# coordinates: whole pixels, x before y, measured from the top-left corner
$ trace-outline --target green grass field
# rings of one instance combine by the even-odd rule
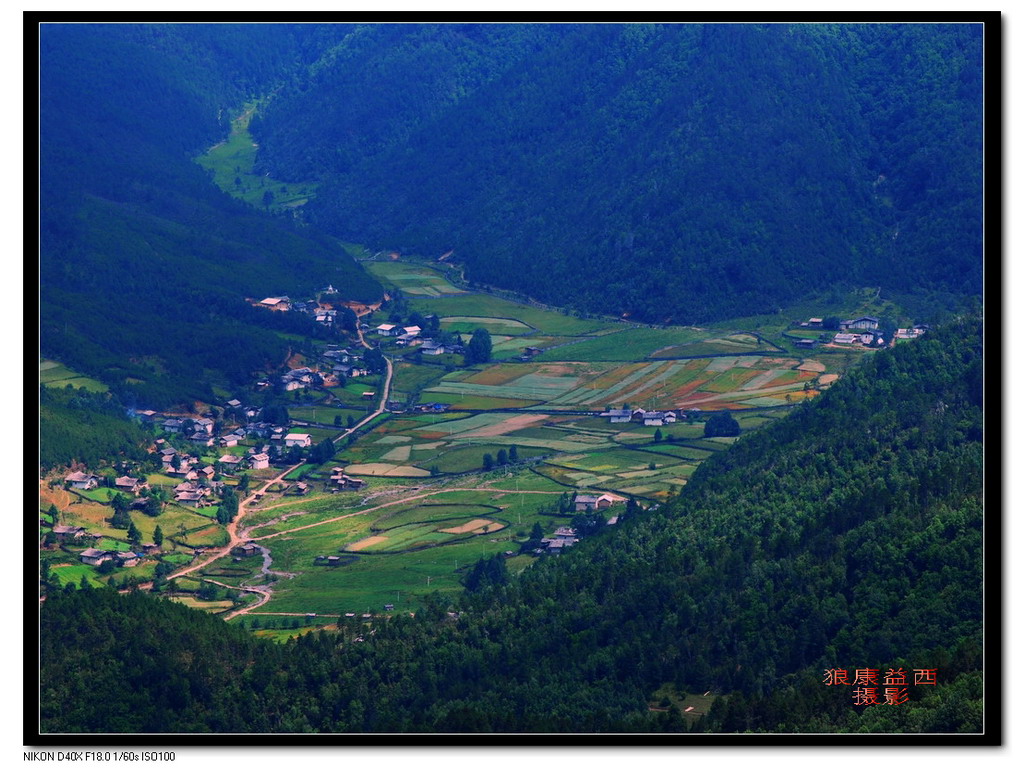
[[[271,548],[275,568],[297,574],[295,578],[276,582],[274,596],[265,610],[313,612],[380,611],[385,601],[414,611],[422,596],[437,589],[459,591],[459,576],[481,556],[518,549],[517,539],[524,539],[535,520],[550,534],[559,523],[557,519],[536,514],[539,507],[557,499],[561,489],[533,473],[523,473],[516,477],[503,478],[493,491],[443,491],[423,499],[399,503],[370,512],[300,530],[287,531],[278,536],[259,542]],[[334,568],[315,564],[317,556],[342,555],[347,546],[375,535],[383,535],[389,538],[364,551],[378,554],[347,553],[352,557],[347,564]],[[438,529],[457,527],[460,523],[499,517],[511,525],[493,533],[440,533]],[[522,490],[544,490],[548,493],[515,494],[517,481]],[[428,544],[444,544],[420,551],[400,551]],[[314,508],[325,501],[310,501],[303,504]]]
[[[78,586],[83,575],[86,577],[89,584],[94,587],[103,587],[105,583],[98,578],[96,568],[92,566],[81,563],[77,563],[58,567],[51,568],[51,573],[56,577],[61,587],[69,583]],[[132,569],[124,569],[129,571]]]
[[[49,387],[64,387],[71,386],[76,389],[83,388],[91,392],[104,392],[108,391],[107,385],[78,373],[56,361],[42,359],[39,365],[39,378],[42,385]]]
[[[385,530],[408,524],[449,521],[464,519],[482,518],[495,515],[498,511],[495,507],[469,504],[439,503],[424,503],[408,508],[399,508],[397,512],[390,513],[384,512],[376,521],[370,529],[376,531]]]
[[[364,261],[363,266],[376,277],[399,288],[404,294],[410,297],[416,296],[429,297],[465,293],[460,289],[454,286],[437,270],[423,264],[407,261],[392,261]]]
[[[438,366],[418,365],[406,362],[397,362],[395,366],[394,378],[392,385],[392,398],[396,399],[398,393],[408,394],[416,393],[438,382],[445,374],[444,368]]]
[[[300,183],[281,182],[253,172],[257,148],[247,127],[256,104],[247,104],[244,113],[233,120],[231,133],[225,141],[217,144],[195,160],[199,165],[212,173],[214,182],[225,192],[254,206],[275,211],[289,210],[305,203],[315,194],[317,184],[312,182]],[[266,196],[270,192],[269,206]]]
[[[410,304],[413,309],[424,314],[436,314],[443,320],[450,317],[484,317],[513,319],[537,329],[542,333],[560,336],[573,336],[590,334],[618,326],[612,321],[597,319],[586,319],[513,302],[486,294],[475,293],[455,296],[428,298],[411,298]]]

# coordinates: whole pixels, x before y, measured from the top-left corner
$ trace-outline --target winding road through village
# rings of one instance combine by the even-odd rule
[[[240,501],[237,516],[225,527],[229,537],[227,545],[204,554],[198,561],[175,572],[168,576],[168,580],[179,578],[208,567],[218,560],[230,554],[233,549],[245,540],[245,531],[241,526],[249,506],[272,486],[284,479],[286,475],[303,465],[304,461],[285,469]],[[352,426],[342,432],[332,440],[338,442],[370,422],[385,411],[389,397],[394,371],[392,361],[385,356],[386,373],[381,397],[377,409]],[[270,585],[254,586],[234,586],[222,583],[206,578],[204,580],[222,587],[252,593],[259,596],[258,602],[242,607],[224,616],[226,621],[268,603],[272,595]],[[358,332],[361,345],[368,349],[372,346],[366,341],[361,328]],[[268,570],[268,563],[265,563],[264,570]],[[139,585],[144,589],[148,585]]]

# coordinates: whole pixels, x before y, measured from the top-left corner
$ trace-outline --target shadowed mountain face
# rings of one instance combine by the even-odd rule
[[[362,271],[332,238],[249,208],[220,192],[191,158],[226,135],[228,109],[269,90],[303,60],[303,51],[325,47],[315,31],[283,26],[65,25],[43,25],[40,35],[41,245],[41,351],[109,384],[128,402],[155,408],[211,398],[211,381],[230,387],[248,380],[252,371],[282,362],[288,345],[265,325],[270,321],[245,305],[244,297],[287,294],[306,295],[330,282],[352,300],[378,298],[380,286]]]
[[[841,284],[882,286],[898,293],[981,292],[981,31],[979,25],[680,25],[397,25],[356,28],[277,95],[252,125],[261,145],[260,162],[277,177],[320,178],[321,191],[305,212],[309,220],[347,239],[434,256],[454,248],[472,279],[509,288],[558,304],[655,320],[700,321],[773,310],[786,300]]]

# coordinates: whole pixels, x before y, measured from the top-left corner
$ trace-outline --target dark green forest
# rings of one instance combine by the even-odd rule
[[[561,557],[542,560],[515,578],[499,568],[451,605],[436,600],[413,618],[401,615],[375,621],[373,636],[359,624],[339,633],[316,632],[282,646],[254,638],[242,628],[139,593],[67,588],[41,604],[42,732],[685,732],[979,732],[982,728],[982,335],[980,319],[963,317],[922,339],[873,354],[823,395],[796,408],[789,417],[749,434],[702,464],[679,496],[587,538]],[[823,685],[824,669],[835,668],[937,668],[938,685],[909,687],[910,700],[899,706],[855,706],[847,688]],[[719,697],[706,716],[689,725],[675,712],[649,712],[652,693],[668,682],[689,693],[711,690]]]
[[[559,306],[632,316],[649,321],[700,322],[772,311],[809,293],[866,285],[925,300],[935,295],[981,293],[982,26],[974,24],[693,24],[359,25],[285,86],[252,123],[262,166],[280,178],[320,179],[320,191],[304,212],[310,222],[352,241],[435,257],[453,248],[471,280],[515,290]]]
[[[137,423],[128,419],[124,405],[113,396],[105,393],[90,393],[83,389],[41,387],[39,391],[40,404],[39,441],[39,462],[42,469],[78,463],[93,467],[118,458],[143,459],[147,457],[147,450],[153,436]]]
[[[375,299],[381,287],[360,269],[334,239],[307,227],[254,210],[220,192],[191,158],[228,134],[230,110],[281,85],[302,63],[310,63],[345,31],[345,26],[271,25],[86,25],[44,24],[40,31],[40,352],[111,385],[127,385],[139,407],[159,408],[211,399],[211,382],[229,387],[249,380],[252,371],[281,364],[288,346],[264,320],[243,299],[285,294],[307,296],[330,282],[348,299]]]

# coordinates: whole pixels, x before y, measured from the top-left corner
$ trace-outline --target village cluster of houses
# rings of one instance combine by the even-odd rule
[[[599,414],[599,416],[609,418],[609,423],[641,423],[647,426],[663,426],[674,423],[681,418],[686,418],[694,412],[699,412],[699,409],[690,409],[686,411],[648,411],[642,408],[624,408],[622,409],[610,409]]]
[[[458,354],[466,352],[462,345],[445,345],[433,339],[427,339],[421,338],[422,328],[415,325],[402,327],[395,324],[381,324],[373,329],[377,335],[388,338],[394,338],[396,346],[402,347],[409,346],[417,347],[421,355],[436,356],[444,354]]]
[[[342,383],[341,379],[357,378],[363,376],[369,376],[371,372],[365,366],[359,353],[343,348],[338,345],[329,345],[323,355],[331,369],[326,371],[326,366],[316,369],[305,367],[290,370],[280,376],[281,385],[284,391],[291,391],[320,386],[333,387]],[[257,381],[257,387],[269,387],[271,383],[267,380]]]
[[[334,491],[343,490],[358,490],[362,488],[366,485],[366,481],[346,475],[343,468],[337,466],[332,468],[330,478],[327,484],[327,488]]]
[[[137,566],[144,555],[139,553],[122,551],[107,551],[94,548],[89,548],[82,551],[79,556],[81,562],[88,565],[97,566],[108,560],[113,560],[118,567],[132,567]]]
[[[108,560],[113,560],[118,567],[132,567],[137,565],[142,558],[159,550],[156,544],[151,543],[140,546],[141,552],[102,550],[92,547],[86,549],[79,553],[79,558],[82,563],[95,566],[99,565]],[[69,525],[53,525],[52,531],[56,538],[58,544],[80,544],[83,539],[91,539],[90,535],[84,527]]]
[[[875,348],[884,346],[887,342],[879,328],[880,324],[879,318],[868,316],[863,316],[853,319],[841,321],[839,325],[839,332],[833,336],[830,343],[842,345],[861,345]],[[910,339],[917,338],[922,335],[928,330],[928,326],[919,324],[908,329],[904,328],[898,329],[895,334],[895,339]],[[799,323],[799,327],[814,329],[823,327],[824,319],[819,317],[811,317],[807,321]],[[817,345],[817,341],[813,339],[800,339],[795,342],[795,346],[799,348],[812,348]]]
[[[318,301],[294,301],[287,296],[268,297],[258,302],[257,306],[273,311],[290,311],[299,312],[310,315],[316,322],[326,326],[332,326],[338,322],[338,311],[328,306],[321,305]],[[329,285],[319,293],[331,294],[336,292],[333,285]]]
[[[559,526],[552,536],[542,538],[539,547],[534,550],[534,554],[558,554],[577,543],[579,539],[576,530],[567,526]],[[573,503],[576,512],[589,512],[598,511],[610,508],[614,504],[620,502],[621,498],[606,493],[594,495],[577,493],[574,498]],[[613,516],[606,521],[606,525],[614,525],[618,523],[620,516]]]
[[[64,480],[68,487],[79,490],[89,490],[99,487],[102,478],[96,475],[80,471],[75,471],[65,476]],[[149,487],[145,480],[128,476],[115,478],[113,489],[117,491],[137,497],[141,494],[142,490]]]

